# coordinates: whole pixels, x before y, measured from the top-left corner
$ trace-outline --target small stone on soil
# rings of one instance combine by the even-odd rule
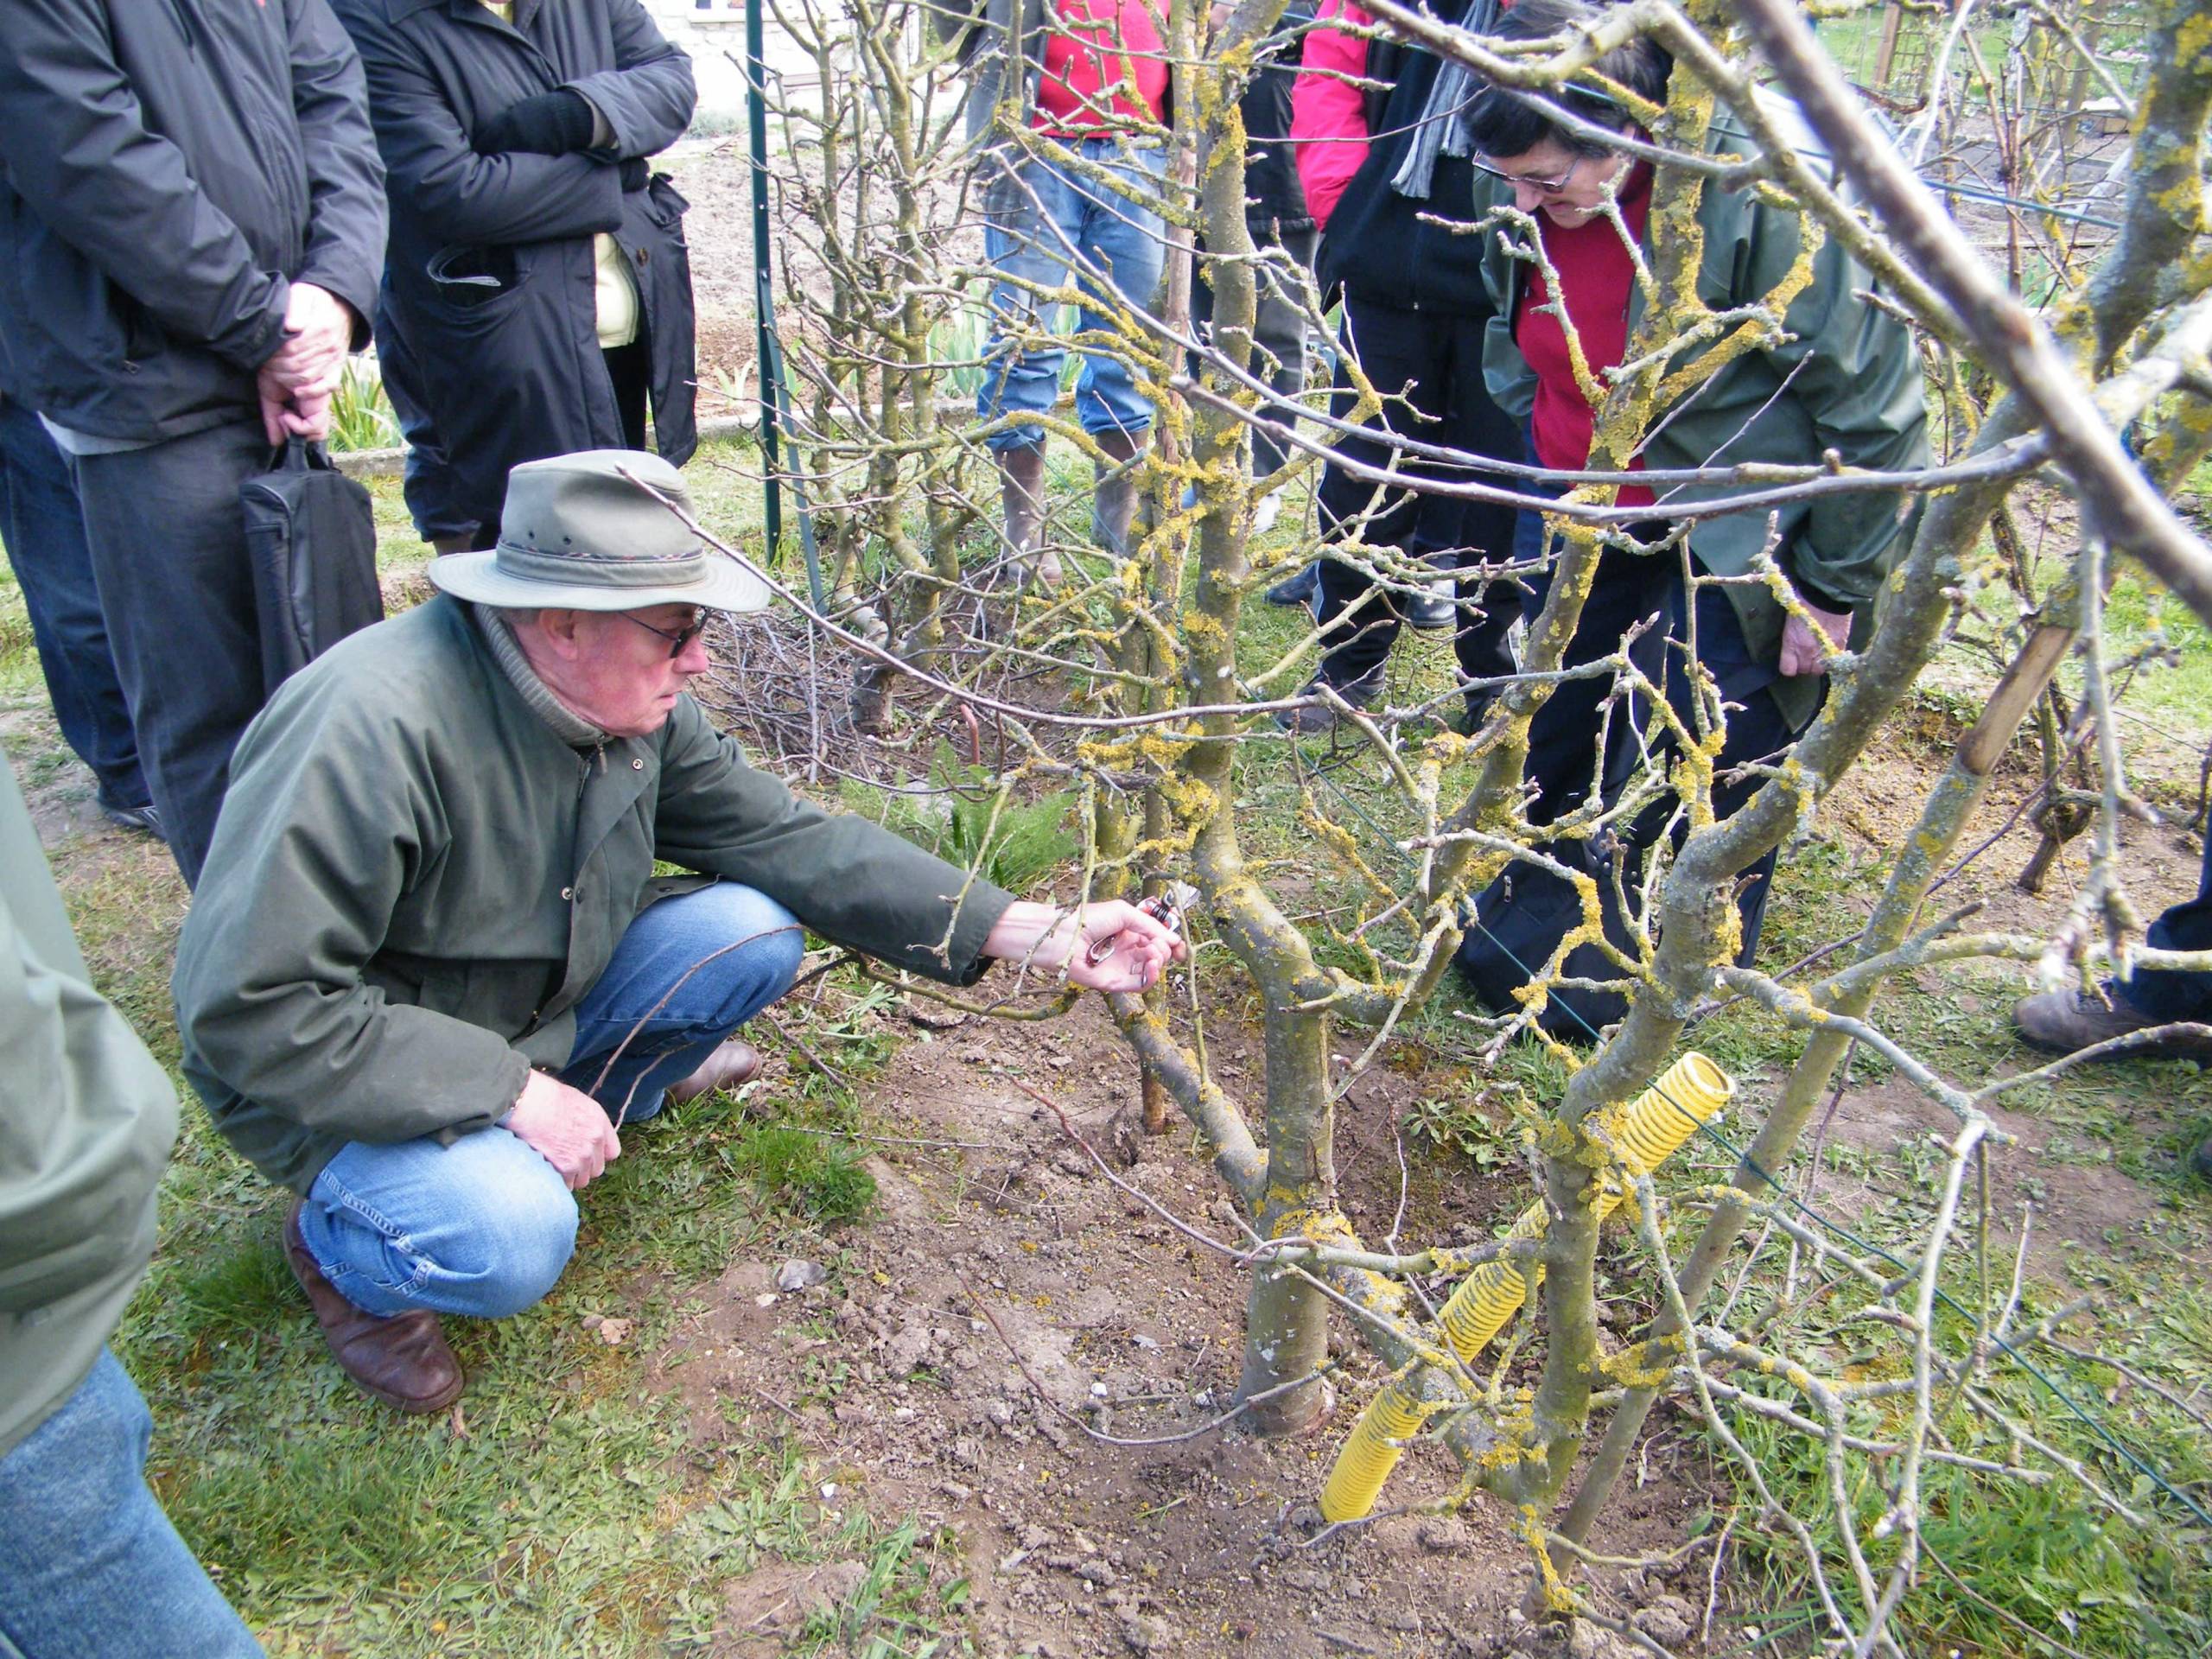
[[[779,1270],[776,1281],[778,1289],[785,1292],[793,1292],[823,1283],[827,1280],[827,1270],[822,1264],[810,1260],[793,1259],[785,1261]]]
[[[1664,1647],[1675,1648],[1687,1640],[1693,1627],[1691,1605],[1681,1596],[1668,1594],[1657,1597],[1635,1612],[1634,1623]]]
[[[1465,1523],[1455,1516],[1430,1516],[1422,1521],[1417,1531],[1418,1541],[1426,1550],[1440,1554],[1451,1553],[1465,1548],[1470,1540]]]

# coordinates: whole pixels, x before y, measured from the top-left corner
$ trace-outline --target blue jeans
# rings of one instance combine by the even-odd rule
[[[152,798],[140,766],[130,717],[104,621],[74,483],[66,459],[32,410],[0,397],[0,537],[22,591],[48,691],[64,740],[96,777],[100,804],[118,810],[143,808]]]
[[[1001,276],[989,298],[995,324],[977,401],[977,414],[987,421],[1007,412],[1049,412],[1058,397],[1066,352],[1058,346],[1021,351],[1003,337],[1007,322],[1036,327],[1041,300],[1029,285],[1064,286],[1073,264],[1087,302],[1079,307],[1079,329],[1112,335],[1116,327],[1109,313],[1117,295],[1149,311],[1155,301],[1164,264],[1166,228],[1160,214],[1147,203],[1157,199],[1165,167],[1165,153],[1157,148],[1132,150],[1118,139],[1067,140],[1067,148],[1094,167],[1125,182],[1129,195],[1039,158],[1022,162],[1013,181],[998,184],[1007,205],[986,215],[986,254]],[[1076,394],[1077,416],[1086,434],[1148,431],[1154,414],[1124,359],[1095,348],[1085,350]],[[994,453],[1043,444],[1043,427],[1026,423],[994,434],[985,442]]]
[[[543,1156],[504,1128],[493,1127],[442,1143],[433,1136],[395,1143],[350,1142],[315,1179],[298,1221],[303,1241],[333,1285],[363,1311],[388,1317],[417,1309],[482,1318],[510,1317],[539,1300],[556,1282],[572,1253],[579,1217],[575,1197]],[[619,1124],[638,1123],[662,1109],[667,1086],[690,1075],[736,1027],[790,988],[804,949],[799,926],[782,907],[749,887],[725,882],[649,906],[623,935],[606,970],[578,1007],[576,1046],[559,1079],[594,1096]]]
[[[10,1659],[241,1659],[264,1651],[176,1532],[143,1478],[152,1424],[147,1406],[122,1365],[105,1350],[86,1380],[54,1414],[0,1460],[0,1653]]]

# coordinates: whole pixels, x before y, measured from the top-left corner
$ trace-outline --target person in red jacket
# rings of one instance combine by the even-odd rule
[[[1353,0],[1321,0],[1294,96],[1292,135],[1308,207],[1324,232],[1317,271],[1323,291],[1342,288],[1342,339],[1332,411],[1341,419],[1355,403],[1344,359],[1355,356],[1376,389],[1393,397],[1374,426],[1476,455],[1520,459],[1524,442],[1520,425],[1497,409],[1484,383],[1481,355],[1492,307],[1480,273],[1479,238],[1465,232],[1478,217],[1478,175],[1466,155],[1441,155],[1430,139],[1440,124],[1424,115],[1442,65],[1433,54],[1345,32],[1372,21]],[[1429,584],[1403,580],[1381,586],[1354,564],[1331,558],[1320,563],[1316,605],[1325,651],[1316,680],[1356,707],[1379,694],[1385,661],[1402,625],[1452,626],[1468,721],[1479,721],[1501,679],[1515,671],[1507,632],[1520,607],[1511,582],[1470,576],[1457,582],[1456,603],[1424,611]],[[1515,510],[1402,489],[1381,489],[1334,463],[1325,468],[1318,499],[1325,537],[1391,550],[1444,571],[1503,563],[1511,555]],[[1346,462],[1386,467],[1397,452],[1382,439],[1344,437],[1335,451]],[[1413,476],[1463,480],[1478,475],[1465,467],[1409,459],[1402,469]],[[1478,30],[1489,27],[1497,0],[1470,0],[1453,19]],[[1334,721],[1331,710],[1313,707],[1281,717],[1294,730],[1322,729]]]

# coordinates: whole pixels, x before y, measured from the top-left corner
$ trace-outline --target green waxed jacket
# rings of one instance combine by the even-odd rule
[[[342,1145],[466,1134],[493,1125],[517,1099],[529,1067],[558,1069],[573,1049],[575,1009],[639,910],[671,889],[652,876],[655,858],[759,888],[831,941],[941,981],[969,983],[982,972],[982,944],[1011,898],[860,817],[824,813],[749,765],[687,696],[652,735],[574,748],[532,708],[495,658],[470,608],[443,596],[347,639],[285,684],[240,741],[222,817],[180,944],[174,982],[188,1074],[226,1139],[272,1180],[302,1192]]]
[[[35,1429],[80,1387],[143,1274],[156,1242],[156,1191],[175,1134],[176,1099],[168,1078],[124,1020],[94,991],[11,771],[0,760],[0,1458]]]
[[[1892,313],[1855,296],[1875,285],[1866,270],[1831,238],[1815,253],[1812,280],[1785,314],[1786,343],[1738,357],[1672,410],[1656,410],[1643,458],[1654,470],[1749,462],[1816,464],[1832,448],[1847,466],[1885,472],[1919,469],[1930,462],[1921,367],[1910,330]],[[1880,492],[1834,494],[1783,505],[1778,511],[1777,561],[1805,597],[1827,609],[1865,609],[1907,544],[1899,495]],[[1699,296],[1714,311],[1754,304],[1771,291],[1796,262],[1802,223],[1795,213],[1708,181],[1698,213],[1706,236]],[[1526,423],[1533,409],[1535,378],[1511,336],[1528,267],[1495,234],[1486,237],[1484,278],[1497,307],[1485,338],[1485,378],[1498,404]],[[1700,521],[1691,529],[1690,546],[1706,571],[1725,577],[1749,570],[1768,533],[1768,512],[1753,511]],[[1751,652],[1770,661],[1778,652],[1784,612],[1764,586],[1729,586]],[[1801,156],[1821,166],[1826,150],[1791,105],[1761,94]],[[1801,725],[1818,704],[1820,680],[1779,677],[1770,689]],[[1758,153],[1746,130],[1724,111],[1711,125],[1710,150],[1731,157]],[[1682,486],[1669,498],[1689,502],[1741,493],[1744,486]],[[1643,313],[1641,292],[1631,292],[1630,335]]]

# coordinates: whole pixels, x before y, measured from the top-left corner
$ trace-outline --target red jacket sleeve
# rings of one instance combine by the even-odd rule
[[[1370,43],[1367,38],[1326,26],[1335,18],[1353,28],[1368,24],[1371,16],[1351,0],[1320,0],[1314,27],[1304,35],[1300,73],[1294,84],[1291,133],[1300,178],[1316,226],[1325,229],[1342,194],[1363,162],[1369,148],[1363,90],[1352,81],[1364,74]]]

